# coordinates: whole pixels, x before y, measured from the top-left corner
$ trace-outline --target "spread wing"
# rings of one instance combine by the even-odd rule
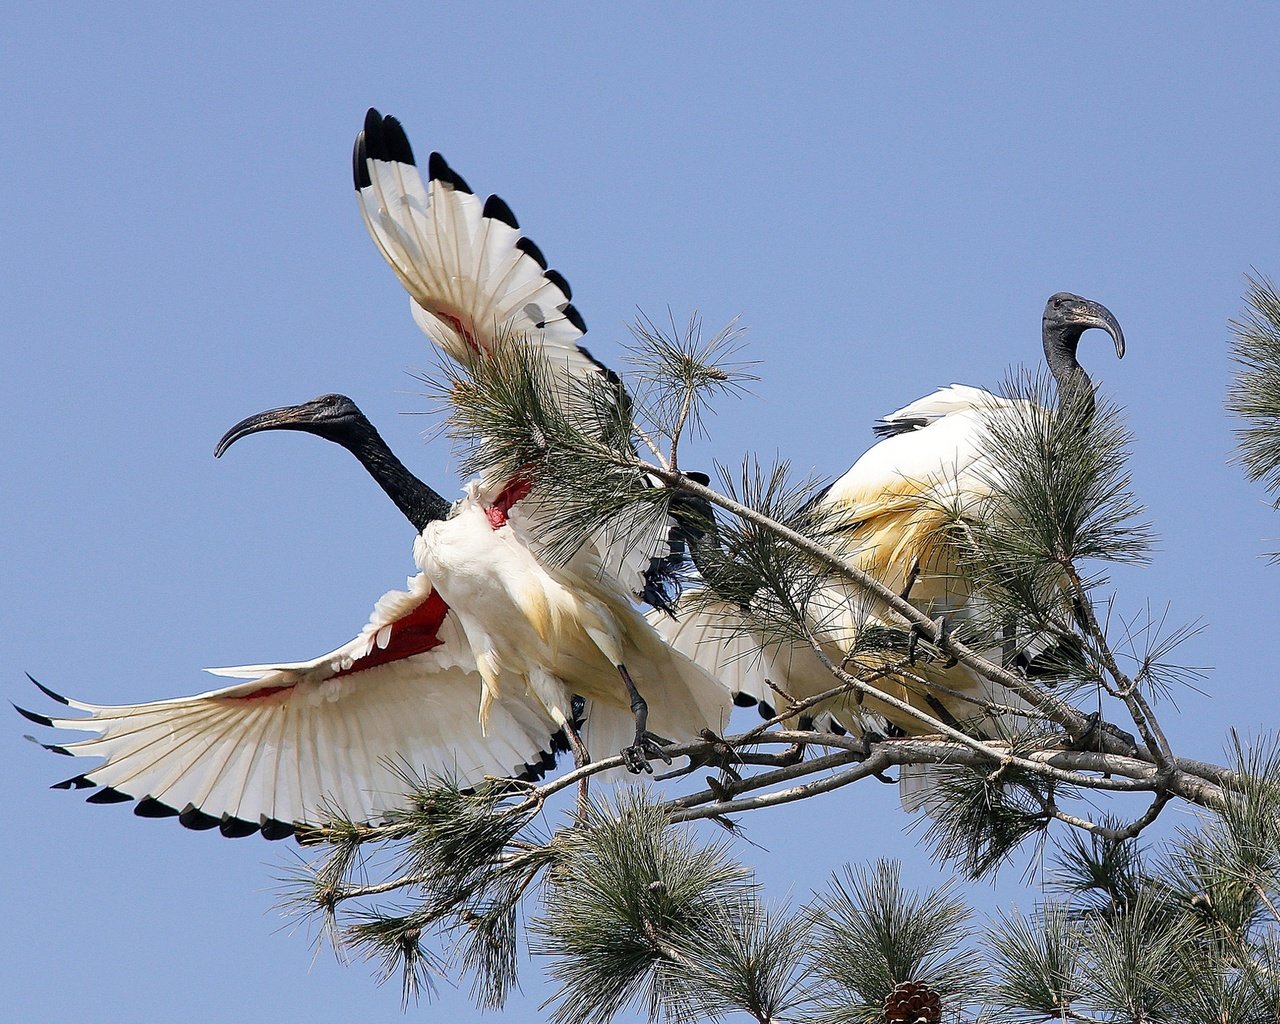
[[[437,152],[429,155],[425,183],[401,122],[370,108],[354,146],[354,180],[362,216],[375,243],[409,293],[413,317],[425,334],[453,359],[468,368],[506,344],[532,344],[548,362],[558,380],[577,377],[604,389],[620,410],[629,410],[630,400],[619,377],[578,343],[587,327],[571,301],[572,292],[563,275],[549,268],[539,247],[521,233],[511,208],[496,195],[482,202]],[[616,523],[590,539],[575,570],[615,579],[630,595],[666,607],[679,558],[675,550],[678,524],[674,521],[638,524]],[[518,480],[485,480],[481,499],[495,511],[495,526],[506,522],[507,512],[519,501],[524,515],[512,517],[512,524],[535,554],[541,552],[545,521],[559,516]]]
[[[355,639],[314,661],[213,670],[215,674],[249,680],[193,696],[129,705],[98,705],[70,699],[40,687],[51,698],[82,715],[42,715],[18,709],[40,725],[92,733],[89,739],[45,746],[59,754],[103,758],[102,763],[57,785],[61,788],[103,787],[87,798],[96,804],[136,800],[135,814],[147,817],[177,816],[190,829],[218,828],[232,838],[259,832],[273,840],[325,819],[331,810],[356,821],[373,821],[402,804],[408,778],[441,773],[473,785],[488,775],[535,778],[551,767],[565,739],[541,705],[512,685],[493,708],[484,733],[476,719],[481,683],[447,607],[421,574],[409,580],[409,590],[388,592],[378,603],[368,624]]]
[[[537,245],[520,234],[516,219],[505,202],[495,195],[482,202],[437,152],[429,156],[425,184],[400,121],[371,109],[355,142],[353,169],[360,208],[370,235],[410,295],[412,315],[423,331],[453,359],[466,366],[519,336],[538,346],[550,360],[574,374],[617,378],[576,342],[586,333],[586,325],[571,301],[571,288],[561,273],[550,268]]]

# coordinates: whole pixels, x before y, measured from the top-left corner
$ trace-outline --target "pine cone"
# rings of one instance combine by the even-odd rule
[[[883,1013],[886,1024],[940,1024],[942,1015],[941,996],[922,982],[908,981],[897,985],[886,998],[883,1005]]]

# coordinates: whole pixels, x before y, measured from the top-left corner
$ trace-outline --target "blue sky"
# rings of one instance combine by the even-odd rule
[[[448,494],[460,483],[446,443],[421,441],[434,422],[407,371],[430,364],[399,285],[365,236],[349,181],[349,147],[368,105],[400,115],[420,154],[438,148],[479,193],[499,192],[573,288],[596,355],[616,363],[637,310],[684,319],[696,307],[713,328],[740,314],[762,377],[753,397],[725,406],[688,457],[734,463],[748,450],[836,476],[871,442],[871,420],[951,380],[992,386],[1010,364],[1039,362],[1039,315],[1048,294],[1067,289],[1104,302],[1124,325],[1130,353],[1117,364],[1105,339],[1086,338],[1082,358],[1123,406],[1136,437],[1133,476],[1161,541],[1151,568],[1115,573],[1120,611],[1170,607],[1171,621],[1205,620],[1185,660],[1215,667],[1203,694],[1183,692],[1167,723],[1180,753],[1216,758],[1229,724],[1250,732],[1276,724],[1271,671],[1258,671],[1280,575],[1259,556],[1280,546],[1280,519],[1228,460],[1234,440],[1222,404],[1230,372],[1227,320],[1238,312],[1247,269],[1280,275],[1280,152],[1275,148],[1280,12],[1262,5],[960,5],[655,5],[627,12],[573,5],[367,5],[334,14],[230,4],[209,8],[79,5],[16,8],[6,17],[0,227],[9,254],[0,281],[4,318],[0,688],[19,704],[35,702],[23,672],[87,701],[130,702],[207,689],[201,666],[311,657],[354,635],[377,597],[412,571],[408,527],[355,463],[329,446],[278,436],[212,460],[213,442],[242,415],[336,390],[352,395],[421,476]],[[273,886],[294,853],[253,838],[232,843],[46,789],[67,767],[21,739],[28,726],[14,715],[0,742],[3,889],[0,985],[13,1018],[220,1021],[253,1014],[322,1021],[398,1019],[398,992],[311,949],[273,910]],[[936,883],[888,789],[871,784],[756,817],[744,850],[774,895],[800,897],[844,861],[901,855],[914,883]],[[532,964],[510,1018],[532,1020],[545,991]],[[426,1019],[472,1020],[464,992],[446,990]],[[978,903],[1036,898],[1011,875]]]

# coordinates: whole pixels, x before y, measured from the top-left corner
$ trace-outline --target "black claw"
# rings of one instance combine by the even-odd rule
[[[637,742],[631,746],[623,749],[620,753],[628,770],[633,774],[652,773],[651,758],[659,758],[669,765],[673,763],[671,755],[663,749],[664,745],[670,745],[672,741],[648,732],[637,737]]]

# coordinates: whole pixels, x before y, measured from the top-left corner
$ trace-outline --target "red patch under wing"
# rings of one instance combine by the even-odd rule
[[[462,337],[468,346],[479,355],[488,355],[487,349],[480,344],[471,328],[458,317],[439,309],[431,309],[430,312],[453,327]]]
[[[285,685],[264,687],[249,693],[232,696],[225,696],[220,699],[228,701],[249,702],[267,698],[279,693],[292,690],[295,684],[287,684]]]
[[[506,524],[510,509],[519,501],[528,495],[532,487],[532,481],[526,476],[516,476],[507,482],[493,502],[486,507],[485,512],[492,528],[496,530]]]
[[[366,655],[354,661],[351,667],[335,674],[334,678],[362,671],[428,651],[443,644],[437,633],[448,611],[448,606],[436,591],[432,590],[427,599],[406,615],[390,623],[391,634],[386,647],[380,648],[376,646]]]

